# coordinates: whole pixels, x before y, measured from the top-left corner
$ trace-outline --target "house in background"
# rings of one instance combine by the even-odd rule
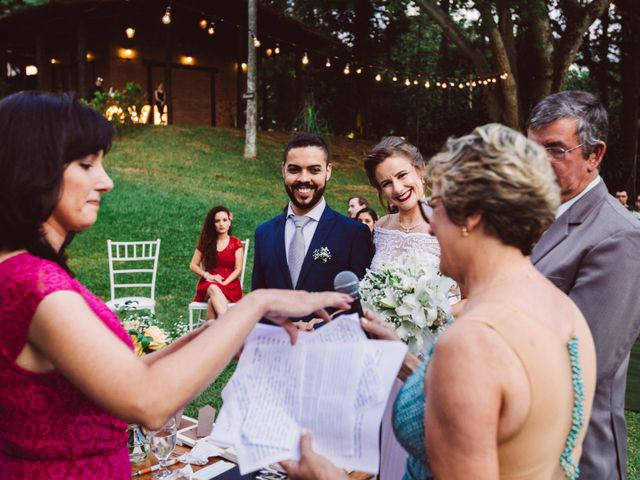
[[[146,89],[150,105],[153,105],[153,92],[160,81],[166,86],[169,123],[240,127],[244,125],[244,104],[242,96],[246,89],[247,27],[247,1],[187,0],[167,2],[155,0],[52,0],[46,4],[27,8],[0,18],[0,80],[12,91],[31,89],[50,91],[74,91],[86,99],[99,75],[104,79],[103,88],[122,89],[127,82],[136,82]],[[258,7],[259,66],[268,57],[287,54],[302,57],[306,49],[316,49],[334,45],[335,41],[290,18],[263,7]]]

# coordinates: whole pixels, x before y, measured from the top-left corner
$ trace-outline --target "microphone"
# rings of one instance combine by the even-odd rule
[[[351,305],[351,309],[344,313],[357,313],[359,317],[363,317],[363,312],[360,300],[359,289],[359,279],[352,271],[342,271],[335,276],[334,281],[334,289],[336,292],[343,293],[350,295],[354,300]]]

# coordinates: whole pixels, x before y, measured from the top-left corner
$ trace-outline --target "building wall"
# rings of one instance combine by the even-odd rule
[[[211,125],[211,75],[214,68],[216,102],[216,126],[235,127],[236,105],[236,73],[235,62],[214,56],[206,61],[204,55],[193,55],[194,67],[186,65],[174,66],[171,71],[173,111],[173,120],[175,124],[188,124]],[[129,82],[137,82],[146,92],[148,79],[147,67],[142,61],[164,62],[164,49],[141,46],[134,50],[135,56],[131,59],[120,59],[122,45],[114,41],[109,50],[110,59],[108,71],[103,74],[105,79],[104,86],[106,91],[110,87],[121,89]],[[153,66],[151,81],[152,91],[159,82],[164,81],[164,66]],[[179,64],[182,56],[176,53],[171,63]],[[204,68],[212,71],[202,70]]]

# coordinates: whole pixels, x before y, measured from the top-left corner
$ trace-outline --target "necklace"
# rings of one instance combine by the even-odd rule
[[[398,220],[399,225],[400,229],[406,233],[409,233],[419,226],[422,222],[422,220],[419,220],[413,224],[406,227]]]

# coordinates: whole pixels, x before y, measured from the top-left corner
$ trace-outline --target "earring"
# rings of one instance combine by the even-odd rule
[[[466,226],[463,226],[462,225],[461,230],[462,237],[468,237],[469,235],[469,231]]]

